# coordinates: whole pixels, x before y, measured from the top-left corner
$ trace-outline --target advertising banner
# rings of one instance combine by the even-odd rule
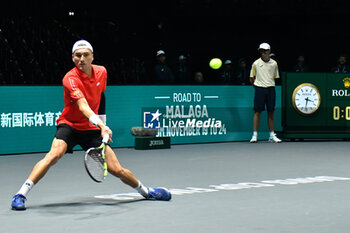
[[[106,92],[106,105],[107,123],[114,133],[112,147],[134,147],[134,137],[130,133],[131,127],[140,126],[147,128],[156,128],[159,136],[171,136],[171,144],[201,143],[249,140],[252,134],[254,88],[250,86],[108,86]],[[49,151],[56,129],[56,120],[60,115],[63,108],[63,87],[57,86],[33,86],[29,87],[0,87],[3,98],[0,99],[0,139],[3,145],[0,149],[0,154],[43,152]],[[281,130],[281,87],[276,87],[275,131]],[[261,118],[259,138],[268,137],[267,117],[265,111]]]

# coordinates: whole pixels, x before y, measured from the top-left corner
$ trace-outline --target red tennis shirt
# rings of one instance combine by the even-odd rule
[[[57,120],[57,124],[67,124],[75,129],[80,130],[94,130],[99,129],[91,124],[87,118],[81,113],[77,104],[76,101],[82,98],[86,99],[89,106],[93,112],[97,114],[99,108],[101,97],[101,93],[105,92],[107,81],[107,72],[104,66],[92,65],[92,75],[90,79],[88,75],[81,71],[76,67],[71,70],[65,75],[63,79],[64,95],[64,100],[65,104],[61,116]]]

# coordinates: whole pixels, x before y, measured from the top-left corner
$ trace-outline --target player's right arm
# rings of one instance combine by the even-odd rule
[[[109,134],[109,138],[112,138],[112,132],[109,127],[104,124],[102,120],[92,111],[88,104],[87,100],[85,98],[81,98],[76,101],[76,102],[79,108],[79,111],[93,124],[101,129],[101,134],[102,136],[106,134],[107,133]]]
[[[253,86],[255,81],[256,75],[256,62],[254,62],[251,69],[250,74],[250,81]]]

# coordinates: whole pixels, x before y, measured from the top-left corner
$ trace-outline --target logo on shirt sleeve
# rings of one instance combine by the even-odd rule
[[[79,98],[83,96],[80,90],[78,89],[74,91],[72,95],[73,98]]]

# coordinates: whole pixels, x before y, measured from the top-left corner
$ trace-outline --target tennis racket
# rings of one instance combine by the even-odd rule
[[[105,150],[106,146],[108,143],[109,139],[109,135],[105,134],[103,138],[102,143],[99,147],[93,147],[87,150],[85,154],[85,157],[84,162],[86,170],[88,174],[94,181],[99,182],[99,183],[104,181],[107,175],[107,164],[105,160]]]

